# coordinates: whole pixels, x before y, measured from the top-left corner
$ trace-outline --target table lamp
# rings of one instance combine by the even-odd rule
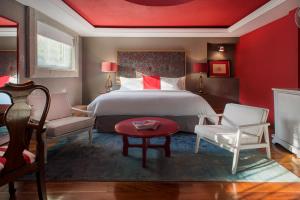
[[[199,82],[199,91],[197,92],[202,93],[203,93],[203,85],[204,87],[202,73],[206,73],[208,72],[208,68],[207,63],[195,63],[193,66],[193,73],[200,73]]]
[[[102,62],[101,66],[101,70],[102,72],[106,72],[107,74],[106,85],[105,83],[106,92],[112,91],[111,90],[112,86],[112,82],[111,78],[110,73],[116,72],[118,71],[118,67],[116,63],[110,62]]]

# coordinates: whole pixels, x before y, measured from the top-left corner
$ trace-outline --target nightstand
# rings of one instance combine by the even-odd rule
[[[218,96],[213,95],[206,93],[204,93],[192,92],[204,98],[211,106],[215,111],[217,113],[223,113],[225,106],[228,103],[240,103],[234,100]]]

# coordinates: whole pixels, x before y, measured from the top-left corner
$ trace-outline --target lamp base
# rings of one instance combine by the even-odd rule
[[[203,94],[204,93],[203,89],[204,83],[203,85],[203,80],[202,73],[200,73],[199,82],[199,88],[198,92],[199,94]]]
[[[105,86],[106,92],[110,92],[112,88],[112,82],[109,72],[108,74]]]

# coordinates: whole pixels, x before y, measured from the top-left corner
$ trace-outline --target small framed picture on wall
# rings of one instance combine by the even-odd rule
[[[230,77],[230,61],[228,60],[216,60],[212,61],[209,61],[209,77]]]

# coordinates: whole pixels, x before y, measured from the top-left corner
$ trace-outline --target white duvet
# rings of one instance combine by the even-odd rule
[[[178,90],[167,91],[163,90],[117,90],[99,96],[90,104],[88,106],[88,110],[92,112],[94,116],[130,115],[155,116],[196,116],[199,114],[216,114],[212,108],[205,99],[188,91]]]

